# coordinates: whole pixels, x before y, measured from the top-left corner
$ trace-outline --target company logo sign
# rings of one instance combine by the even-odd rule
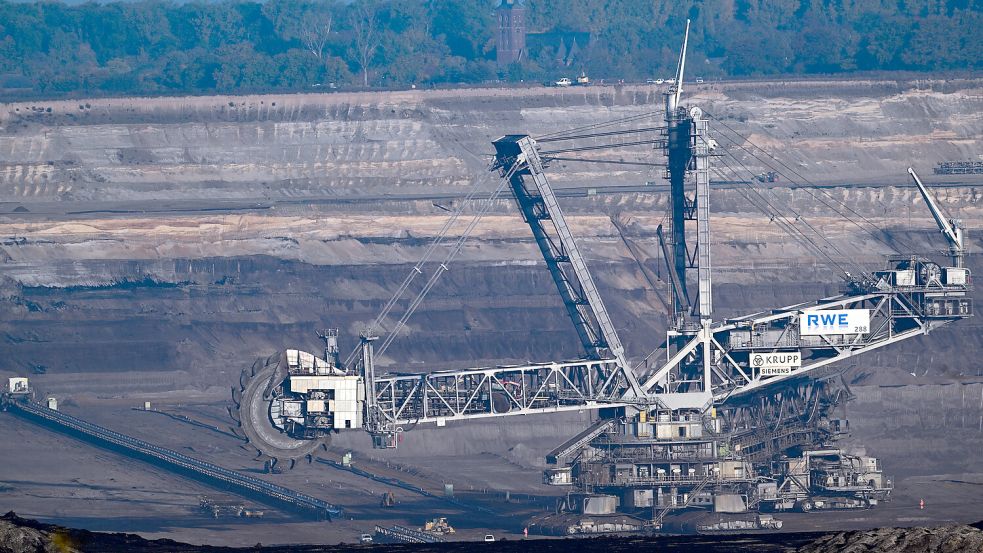
[[[870,310],[862,309],[848,309],[846,310],[828,310],[806,311],[800,314],[800,335],[805,336],[841,335],[846,334],[865,334],[869,332],[870,322]]]
[[[801,352],[769,352],[767,353],[752,353],[750,356],[750,365],[754,368],[797,367],[801,366]]]
[[[792,368],[790,367],[762,367],[760,370],[760,376],[764,377],[769,376],[778,376],[787,375],[791,374]]]

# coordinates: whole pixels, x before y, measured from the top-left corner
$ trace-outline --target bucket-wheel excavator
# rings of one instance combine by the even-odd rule
[[[918,336],[973,315],[970,272],[964,265],[963,236],[958,221],[947,219],[913,170],[908,170],[949,244],[950,263],[943,264],[915,255],[892,256],[885,271],[848,270],[838,262],[840,252],[802,217],[778,210],[749,178],[745,197],[821,259],[828,259],[843,275],[842,294],[735,318],[714,320],[711,262],[711,172],[737,171],[739,138],[727,149],[711,133],[711,116],[698,107],[682,105],[688,23],[674,83],[667,93],[658,125],[638,116],[537,138],[512,134],[496,140],[492,171],[501,178],[491,200],[508,190],[530,228],[583,347],[580,358],[516,366],[377,375],[374,358],[384,352],[461,247],[491,202],[479,209],[409,307],[384,338],[375,336],[386,317],[439,247],[461,210],[455,213],[345,362],[339,356],[336,330],[322,333],[326,346],[323,357],[295,349],[259,362],[242,374],[231,413],[248,442],[271,459],[294,460],[310,455],[336,432],[359,430],[368,432],[377,448],[397,448],[402,433],[420,424],[442,425],[474,419],[588,410],[597,412],[596,423],[549,452],[544,480],[551,485],[570,486],[566,507],[584,515],[604,515],[619,510],[660,528],[666,516],[681,509],[701,509],[721,513],[870,507],[887,498],[892,487],[876,458],[852,455],[834,444],[848,429],[847,421],[834,417],[834,407],[851,396],[838,367],[857,355]],[[653,144],[665,153],[665,163],[638,162],[665,168],[671,206],[657,233],[666,264],[669,331],[660,347],[646,359],[662,359],[645,373],[632,366],[548,179],[546,169],[554,161],[630,162],[579,157],[586,152]]]

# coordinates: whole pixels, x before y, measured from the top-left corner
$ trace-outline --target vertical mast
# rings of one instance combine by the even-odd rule
[[[667,356],[677,360],[668,367],[679,366],[681,380],[685,382],[678,391],[706,394],[712,389],[711,368],[713,363],[711,258],[710,253],[710,195],[709,162],[714,143],[709,136],[708,122],[701,109],[694,107],[688,111],[680,105],[685,72],[685,63],[690,22],[688,21],[674,82],[667,92],[665,98],[667,176],[670,182],[670,222],[668,271],[673,285],[670,304]],[[694,356],[693,362],[684,368],[680,351]],[[694,239],[687,236],[687,224],[694,221],[696,235]],[[695,283],[696,297],[691,294],[691,283]],[[687,191],[688,176],[691,187]]]
[[[690,110],[693,132],[693,168],[696,190],[697,248],[696,252],[698,285],[698,315],[701,321],[708,321],[712,313],[712,294],[710,244],[710,199],[709,156],[714,143],[708,136],[708,122],[700,108],[695,107]]]
[[[668,178],[670,182],[669,249],[671,253],[668,270],[673,283],[673,292],[670,296],[670,327],[678,327],[684,323],[685,316],[690,310],[691,303],[685,269],[690,265],[686,242],[685,221],[691,217],[692,202],[688,201],[685,192],[685,179],[693,155],[691,138],[692,130],[692,122],[679,107],[688,41],[689,21],[687,27],[676,73],[676,79],[667,92],[665,97],[667,133],[666,153]]]

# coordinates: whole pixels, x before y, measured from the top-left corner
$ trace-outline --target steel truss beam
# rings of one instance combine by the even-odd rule
[[[647,392],[643,399],[631,396],[633,373],[617,359],[588,360],[377,377],[370,366],[366,370],[375,393],[366,398],[373,414],[366,421],[371,430],[392,432],[401,425],[492,417],[614,407],[653,405],[673,409],[707,409],[711,401],[725,409],[736,404],[732,423],[737,429],[749,408],[748,399],[762,402],[748,428],[766,428],[779,439],[794,438],[795,433],[815,433],[817,428],[793,416],[787,420],[802,423],[782,435],[779,427],[791,412],[815,411],[821,400],[827,407],[837,403],[815,391],[824,381],[804,377],[833,363],[923,334],[964,317],[960,316],[926,318],[917,308],[909,294],[892,290],[850,296],[844,295],[723,322],[714,326],[701,328],[676,350],[667,353],[668,361],[640,384]],[[871,325],[868,333],[830,336],[799,336],[798,314],[842,308],[870,310]],[[749,364],[750,352],[791,350],[800,350],[804,362],[784,375],[766,376]],[[704,365],[706,360],[710,367],[710,390],[703,388],[698,376],[694,381],[691,367]],[[775,417],[770,427],[762,417]],[[371,351],[362,357],[371,359]]]
[[[392,431],[401,426],[432,422],[442,425],[448,421],[612,407],[623,407],[630,404],[622,400],[630,387],[625,371],[616,360],[610,359],[462,370],[458,371],[441,371],[423,374],[376,377],[372,401],[383,424],[371,431]]]
[[[701,329],[674,351],[667,351],[667,361],[643,381],[642,387],[651,393],[658,392],[669,394],[693,389],[692,374],[684,369],[702,361],[710,362],[711,388],[715,402],[719,403],[797,378],[845,359],[924,334],[969,315],[925,317],[909,294],[894,289],[850,296],[846,295],[789,307],[774,311],[722,322],[707,329]],[[871,324],[868,333],[821,336],[801,336],[798,327],[800,314],[830,309],[866,309],[870,311]],[[749,357],[752,352],[769,352],[796,350],[802,354],[802,366],[789,368],[788,374],[769,376],[750,366]]]
[[[610,317],[545,174],[537,144],[531,137],[523,135],[509,135],[493,142],[496,149],[496,167],[508,181],[524,220],[530,227],[588,357],[595,360],[614,357],[624,369],[624,374],[628,378],[633,396],[641,395],[641,389],[626,359],[624,350]]]

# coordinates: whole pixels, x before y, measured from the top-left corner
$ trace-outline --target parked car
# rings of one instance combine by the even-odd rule
[[[373,542],[373,536],[370,534],[364,533],[360,535],[359,539],[359,543],[362,544],[372,544]]]
[[[571,79],[564,77],[555,82],[555,86],[562,87],[567,87],[571,86],[572,82]]]
[[[487,542],[494,542],[496,541],[494,536],[491,534],[486,534],[484,537],[484,541]]]

